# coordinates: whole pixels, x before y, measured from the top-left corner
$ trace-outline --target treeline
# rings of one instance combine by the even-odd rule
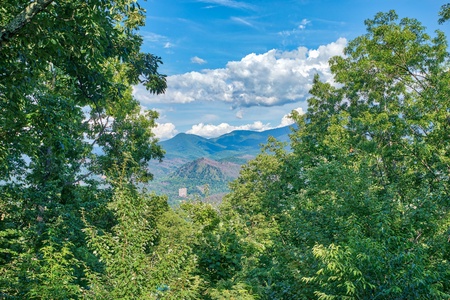
[[[157,72],[160,58],[139,52],[142,39],[135,32],[144,22],[144,12],[135,1],[127,0],[39,1],[35,2],[7,0],[0,12],[0,290],[1,299],[445,299],[450,298],[450,207],[449,188],[450,160],[450,78],[446,37],[439,31],[431,38],[417,19],[398,19],[396,12],[380,13],[366,22],[367,33],[350,42],[345,50],[345,57],[334,57],[330,63],[336,86],[314,78],[307,114],[292,114],[299,127],[290,135],[291,150],[271,139],[257,158],[246,164],[219,209],[200,202],[187,202],[174,209],[169,206],[166,198],[136,188],[152,178],[145,166],[149,160],[162,158],[164,153],[151,133],[157,113],[141,112],[139,104],[131,95],[131,86],[141,81],[154,93],[164,93],[165,77]],[[441,24],[450,17],[450,4],[441,9]]]

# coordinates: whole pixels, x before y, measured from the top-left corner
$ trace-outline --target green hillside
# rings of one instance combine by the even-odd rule
[[[209,157],[219,152],[223,151],[227,148],[219,144],[214,141],[195,135],[183,133],[180,133],[170,140],[164,141],[160,143],[163,148],[166,152],[167,159],[178,158],[196,159],[202,157]]]
[[[211,196],[229,192],[228,184],[238,177],[241,166],[242,165],[230,162],[221,162],[205,158],[200,158],[185,164],[166,176],[157,177],[154,181],[150,183],[146,186],[160,194],[166,194],[169,198],[169,203],[176,204],[185,198],[179,196],[179,189],[186,188],[187,190],[188,198]]]
[[[181,133],[169,140],[159,143],[167,153],[161,163],[156,161],[150,162],[149,167],[155,179],[146,186],[160,194],[166,194],[173,205],[181,200],[177,193],[179,188],[187,187],[189,197],[199,196],[204,197],[205,193],[202,187],[207,185],[209,188],[207,194],[211,196],[221,194],[220,198],[229,191],[228,184],[239,176],[240,167],[255,157],[260,152],[261,146],[267,143],[269,137],[271,136],[282,142],[288,141],[292,126],[288,126],[260,132],[241,130],[231,132],[216,138],[210,139],[191,134]]]

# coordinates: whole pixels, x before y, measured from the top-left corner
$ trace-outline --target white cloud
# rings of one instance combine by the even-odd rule
[[[307,25],[311,23],[311,21],[307,19],[302,19],[302,20],[296,28],[289,30],[285,30],[278,33],[280,35],[285,38],[302,34],[303,30],[305,30],[307,26]]]
[[[269,122],[265,124],[260,121],[255,121],[254,123],[235,126],[225,123],[221,123],[217,125],[201,123],[192,126],[190,130],[186,131],[186,133],[193,134],[208,138],[217,137],[236,130],[241,130],[262,131],[287,126],[293,124],[294,122],[290,117],[291,113],[290,113],[283,116],[278,126],[271,126]],[[178,134],[178,131],[173,123],[157,123],[157,127],[153,129],[155,136],[161,140],[166,140],[171,138]],[[217,115],[207,115],[203,117],[212,120],[217,119]],[[304,114],[303,108],[293,109],[300,114]],[[237,114],[244,112],[240,109]]]
[[[178,132],[176,129],[174,124],[172,123],[161,123],[163,124],[157,123],[157,127],[153,128],[152,131],[158,139],[162,140],[166,140],[171,138],[175,136]]]
[[[168,42],[168,38],[169,37],[165,36],[151,32],[144,31],[140,33],[143,35],[143,39],[147,42],[165,44],[163,45],[171,44]]]
[[[197,64],[203,64],[207,63],[207,61],[203,59],[196,56],[191,58],[191,62]]]
[[[141,31],[142,36],[145,42],[151,44],[157,44],[161,46],[165,49],[169,49],[174,47],[175,45],[171,42],[169,41],[169,37],[155,33],[146,31]]]
[[[247,20],[243,18],[235,17],[231,17],[231,20],[237,23],[242,24],[249,27],[255,28],[255,27],[252,23]]]
[[[227,123],[223,123],[216,125],[200,123],[196,125],[193,125],[191,129],[186,132],[188,133],[197,135],[208,138],[217,137],[224,134],[237,130],[247,130],[260,131],[267,130],[271,128],[268,124],[264,124],[259,121],[257,121],[252,124],[248,124],[239,126],[234,126]]]
[[[284,115],[279,126],[277,127],[284,127],[290,125],[294,123],[294,120],[290,118],[291,113]],[[301,115],[305,114],[304,113],[303,109],[301,107],[293,110],[297,111],[300,115]]]
[[[298,29],[302,30],[306,28],[306,25],[310,23],[310,21],[306,19],[304,19],[300,22],[300,26],[299,24]]]
[[[331,57],[338,55],[343,55],[343,50],[347,42],[343,37],[335,42],[312,49],[301,47],[291,51],[285,51],[271,50],[262,54],[250,54],[239,61],[231,61],[222,69],[209,69],[198,72],[191,72],[183,74],[170,76],[167,79],[168,88],[165,94],[156,96],[150,94],[141,86],[135,87],[133,92],[135,97],[140,100],[142,104],[147,105],[154,103],[188,103],[196,101],[215,101],[228,103],[234,108],[257,106],[276,106],[306,100],[315,74],[319,74],[321,79],[329,82],[333,81],[328,62]]]

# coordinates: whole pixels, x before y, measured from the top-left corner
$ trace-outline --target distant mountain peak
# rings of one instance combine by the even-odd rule
[[[237,177],[240,169],[240,165],[234,163],[226,162],[220,162],[207,158],[202,157],[193,161],[189,162],[178,168],[175,172],[170,175],[170,177],[175,178],[179,178],[190,179],[198,181],[203,183],[210,181],[228,181]]]
[[[281,142],[288,142],[292,126],[262,131],[239,130],[228,133],[216,138],[209,139],[196,135],[181,133],[169,140],[160,143],[166,153],[162,163],[152,163],[151,168],[155,176],[155,181],[149,183],[149,187],[169,196],[169,202],[174,203],[180,200],[179,195],[179,189],[187,189],[188,198],[197,195],[204,196],[204,190],[199,190],[203,185],[208,185],[208,195],[213,196],[222,195],[229,191],[227,184],[238,177],[242,165],[246,163],[260,153],[262,144],[266,144],[270,135]]]
[[[171,139],[161,142],[161,146],[165,149],[167,158],[184,158],[192,160],[202,157],[217,159],[239,155],[255,155],[259,153],[262,144],[266,144],[270,135],[283,142],[289,140],[288,136],[291,132],[292,126],[277,128],[264,131],[236,130],[218,137],[209,139],[196,135],[184,133],[180,133]]]

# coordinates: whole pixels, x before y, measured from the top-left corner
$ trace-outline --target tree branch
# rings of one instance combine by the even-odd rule
[[[26,24],[30,23],[33,18],[55,0],[38,0],[31,3],[21,12],[15,17],[4,27],[0,29],[0,50],[3,46],[3,44],[9,40],[23,28]]]

